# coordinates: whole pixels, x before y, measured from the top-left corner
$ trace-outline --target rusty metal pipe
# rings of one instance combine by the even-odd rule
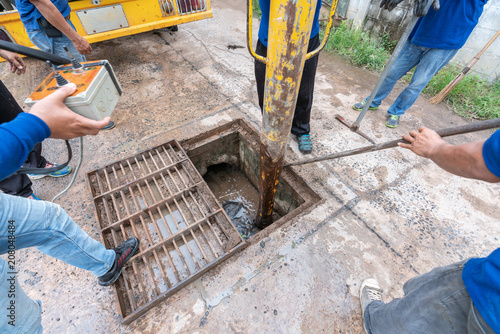
[[[292,123],[305,60],[317,1],[313,0],[272,0],[270,4],[268,49],[266,65],[266,71],[260,153],[260,180],[259,184],[260,200],[255,226],[263,228],[273,223],[272,215],[275,198]]]

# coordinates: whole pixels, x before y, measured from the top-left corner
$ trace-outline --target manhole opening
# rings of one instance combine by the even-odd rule
[[[251,243],[255,243],[296,216],[318,203],[322,199],[306,184],[307,183],[288,166],[283,169],[275,201],[274,224],[261,231],[251,225],[255,218],[258,207],[259,195],[257,190],[258,186],[260,155],[259,144],[260,140],[259,133],[254,129],[243,119],[239,119],[192,138],[180,142],[196,168],[204,178],[213,193],[223,207],[242,237]]]
[[[259,175],[259,134],[243,120],[240,119],[180,143],[173,140],[88,173],[87,178],[95,208],[99,231],[106,248],[111,249],[132,236],[139,238],[141,242],[139,251],[123,266],[122,274],[114,285],[123,324],[129,324],[153,307],[202,275],[249,245],[258,241],[299,214],[310,208],[321,199],[291,168],[283,168],[275,204],[276,223],[260,231],[250,229],[258,204],[257,184]],[[239,216],[243,201],[246,206],[248,222],[243,219],[239,230],[231,221],[226,211],[234,217]],[[227,197],[232,185],[236,193],[232,198]],[[234,178],[234,182],[220,182],[222,178]],[[211,190],[201,175],[213,186]]]
[[[246,240],[258,233],[261,229],[255,227],[254,223],[259,203],[259,195],[258,190],[250,181],[242,170],[234,167],[228,163],[222,163],[215,165],[209,166],[203,177],[209,187],[219,201],[228,216],[244,240]],[[273,214],[274,222],[282,217],[276,210]]]

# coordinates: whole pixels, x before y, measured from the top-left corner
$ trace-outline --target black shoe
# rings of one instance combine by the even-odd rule
[[[103,130],[109,130],[114,128],[115,127],[115,123],[112,121],[111,121],[104,127],[100,129]]]
[[[124,264],[135,254],[139,247],[140,240],[134,237],[127,240],[112,250],[116,253],[115,261],[112,268],[104,275],[99,277],[98,280],[99,285],[104,286],[108,286],[112,284],[117,280],[121,273]]]

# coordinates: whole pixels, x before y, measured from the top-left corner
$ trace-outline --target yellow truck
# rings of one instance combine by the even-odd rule
[[[212,17],[210,0],[80,0],[68,2],[72,8],[71,20],[79,34],[87,39],[89,43],[97,42],[163,28]],[[0,11],[0,30],[4,32],[11,41],[29,47],[34,47],[28,37],[17,10]],[[13,8],[7,0],[0,0],[0,5],[5,9]]]

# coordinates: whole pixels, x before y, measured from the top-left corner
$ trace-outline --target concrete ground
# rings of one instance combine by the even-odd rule
[[[324,200],[315,208],[293,219],[259,243],[252,245],[171,297],[128,326],[121,325],[114,289],[100,287],[91,274],[44,255],[35,249],[19,251],[21,284],[30,296],[43,302],[43,326],[47,333],[362,333],[359,297],[359,284],[367,277],[377,277],[383,289],[385,302],[402,295],[402,284],[410,278],[436,267],[475,256],[485,256],[499,246],[500,186],[453,176],[441,170],[434,164],[402,149],[394,149],[307,165],[295,169]],[[246,48],[245,1],[218,0],[213,3],[214,18],[179,26],[179,32],[157,31],[94,44],[90,59],[109,59],[125,91],[113,115],[116,128],[85,139],[83,165],[74,186],[58,201],[84,230],[98,240],[96,219],[85,177],[86,173],[173,138],[181,140],[239,118],[246,118],[256,129],[260,126],[252,59]],[[312,119],[313,157],[368,145],[367,141],[336,121],[333,116],[338,113],[353,122],[357,116],[350,106],[370,93],[379,75],[349,65],[342,59],[322,52],[319,62]],[[420,97],[396,130],[385,127],[385,112],[404,86],[399,84],[379,110],[367,114],[361,128],[381,142],[394,139],[422,124],[435,129],[465,124],[469,121],[456,116],[443,105],[430,105],[425,97]],[[27,59],[29,67],[26,75],[18,77],[9,73],[5,64],[1,65],[0,77],[21,103],[49,71],[43,63]],[[69,179],[46,179],[35,181],[34,190],[39,197],[49,200],[66,186]],[[62,141],[46,140],[43,153],[50,161],[62,162],[66,156]],[[461,136],[449,140],[458,143],[487,138],[492,132],[486,132]],[[288,162],[304,158],[293,139],[287,155]],[[72,140],[76,153],[78,142]]]

